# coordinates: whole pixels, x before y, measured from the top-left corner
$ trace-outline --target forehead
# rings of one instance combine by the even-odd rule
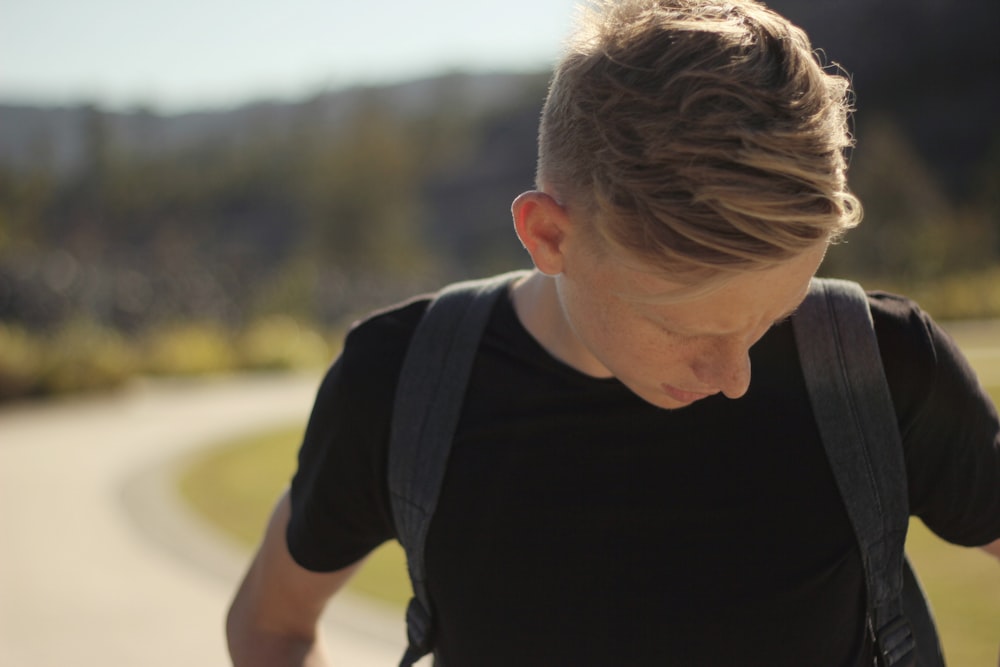
[[[737,273],[720,281],[696,285],[673,281],[661,273],[645,270],[633,263],[616,262],[613,267],[602,279],[611,295],[642,310],[710,330],[733,331],[749,326],[751,320],[768,319],[776,320],[786,316],[800,304],[808,290],[809,281],[815,273],[825,253],[825,244],[804,252],[791,260],[763,270]]]

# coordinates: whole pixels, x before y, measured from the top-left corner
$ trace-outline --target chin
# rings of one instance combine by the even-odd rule
[[[647,403],[663,410],[676,410],[683,409],[690,406],[708,396],[694,397],[688,397],[687,400],[671,396],[661,390],[651,389],[638,390],[632,386],[626,385],[634,394]]]

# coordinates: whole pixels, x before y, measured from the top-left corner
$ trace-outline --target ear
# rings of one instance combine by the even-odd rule
[[[521,194],[514,201],[512,207],[513,222],[520,241],[530,255],[536,268],[542,273],[548,275],[556,275],[563,272],[564,265],[564,243],[570,228],[570,221],[566,211],[558,202],[549,195],[540,191],[530,191]]]

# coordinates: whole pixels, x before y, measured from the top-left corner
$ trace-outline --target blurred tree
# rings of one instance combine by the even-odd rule
[[[0,255],[6,252],[15,252],[20,247],[38,243],[37,224],[45,210],[50,204],[56,189],[54,178],[49,170],[45,167],[22,172],[16,172],[10,169],[0,167]]]
[[[896,286],[905,287],[935,279],[952,272],[984,269],[998,261],[995,217],[991,216],[984,203],[974,200],[954,201],[891,116],[883,114],[868,118],[866,140],[854,153],[850,179],[864,206],[865,214],[862,224],[847,235],[846,243],[832,249],[823,270],[865,277],[891,278]]]
[[[453,74],[426,83],[317,95],[297,105],[261,104],[223,114],[170,118],[142,110],[127,115],[91,107],[58,116],[72,119],[79,131],[85,168],[74,172],[49,170],[56,141],[36,127],[30,131],[42,157],[34,166],[0,169],[0,317],[49,330],[79,313],[130,332],[189,318],[240,326],[262,314],[291,313],[302,319],[340,320],[362,309],[450,279],[526,265],[527,261],[509,226],[509,203],[518,192],[533,186],[536,123],[548,75],[501,79]],[[938,177],[939,164],[932,164],[892,110],[864,113],[865,136],[855,153],[850,178],[867,210],[866,221],[832,252],[824,270],[861,277],[888,276],[895,282],[930,282],[956,269],[975,270],[1000,264],[1000,139],[994,138],[989,156],[957,197]],[[198,135],[197,143],[177,138]]]
[[[335,263],[348,270],[387,272],[396,275],[410,273],[425,265],[428,259],[428,252],[418,235],[421,210],[419,195],[420,167],[416,143],[407,133],[405,125],[393,119],[382,102],[374,94],[361,105],[334,139],[316,143],[302,157],[302,176],[298,186],[308,226],[312,254],[319,261]]]

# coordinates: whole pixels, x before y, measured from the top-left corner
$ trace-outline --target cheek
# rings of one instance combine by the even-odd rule
[[[613,359],[622,366],[622,370],[634,376],[645,376],[649,382],[678,381],[678,374],[684,374],[697,357],[697,351],[690,345],[679,341],[665,332],[658,326],[643,320],[632,320],[620,319],[621,326],[615,326],[608,336],[608,340],[613,342]]]
[[[636,366],[650,350],[656,349],[649,341],[648,334],[640,323],[635,322],[625,310],[613,303],[605,302],[598,303],[586,302],[579,304],[573,315],[577,336],[596,358],[615,375],[628,374],[634,375]]]
[[[562,294],[565,311],[577,338],[606,368],[621,379],[628,379],[644,385],[657,386],[662,382],[681,382],[687,385],[692,365],[699,356],[695,343],[680,341],[647,318],[615,300],[596,300],[578,297],[578,293],[567,291]]]

